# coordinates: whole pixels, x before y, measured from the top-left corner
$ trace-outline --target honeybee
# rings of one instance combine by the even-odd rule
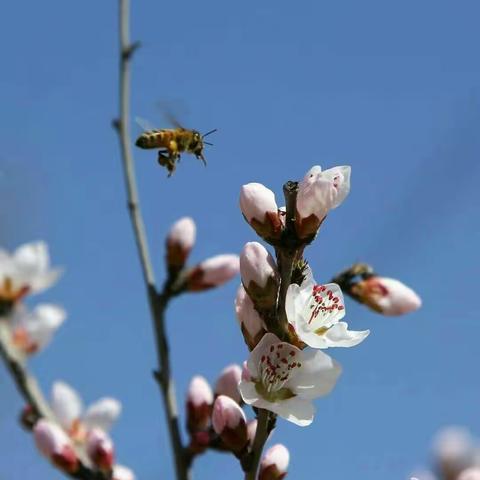
[[[138,137],[135,143],[136,146],[143,149],[159,149],[158,154],[158,163],[167,168],[169,178],[176,169],[176,164],[180,159],[180,154],[184,152],[192,154],[202,161],[206,166],[206,161],[203,155],[203,150],[205,145],[214,145],[204,140],[205,137],[218,130],[214,129],[204,134],[200,134],[197,130],[186,129],[177,122],[173,120],[176,128],[168,129],[153,129],[143,120],[137,118],[136,120],[145,131]]]

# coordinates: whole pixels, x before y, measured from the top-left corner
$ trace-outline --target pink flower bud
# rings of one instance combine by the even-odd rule
[[[215,395],[224,395],[232,398],[235,402],[240,403],[242,399],[240,393],[238,389],[238,385],[241,379],[242,369],[239,365],[233,364],[223,369],[217,381],[215,388]]]
[[[282,223],[280,219],[274,193],[263,185],[259,183],[250,183],[242,186],[240,194],[240,207],[245,218],[260,236],[266,240],[278,239],[282,230]]]
[[[65,472],[72,473],[77,470],[79,462],[72,443],[70,439],[60,426],[48,420],[40,419],[36,424],[33,430],[34,439],[39,451],[57,467]]]
[[[234,277],[239,272],[239,259],[237,255],[231,254],[225,254],[212,257],[202,262],[191,270],[188,274],[186,280],[187,290],[192,291],[201,291],[222,285]]]
[[[280,480],[286,477],[289,463],[289,452],[286,447],[280,444],[278,444],[271,447],[266,453],[261,462],[258,480]]]
[[[480,467],[474,467],[466,469],[462,472],[458,478],[458,480],[480,480]]]
[[[114,446],[112,441],[108,434],[100,429],[96,428],[89,431],[86,442],[86,450],[89,457],[93,464],[98,468],[104,471],[109,471],[112,469],[114,461]]]
[[[411,289],[398,280],[389,278],[375,276],[361,281],[352,287],[352,293],[362,302],[378,313],[390,316],[400,315],[408,313],[418,309],[422,303],[420,297]]]
[[[249,242],[244,247],[240,256],[240,269],[243,285],[255,305],[262,310],[272,308],[276,302],[279,283],[279,276],[275,262],[273,258],[265,248],[259,242]]]
[[[167,264],[170,268],[177,269],[181,269],[184,265],[191,250],[195,242],[196,234],[196,227],[192,218],[188,217],[183,217],[173,224],[167,237],[166,245],[167,251]]]
[[[194,376],[191,381],[188,389],[186,406],[187,412],[187,427],[190,433],[202,430],[206,430],[209,426],[212,406],[214,400],[212,391],[208,383],[204,377],[200,376]]]
[[[348,194],[350,189],[350,176],[351,168],[348,166],[335,167],[322,172],[321,166],[314,166],[307,173],[299,185],[296,204],[297,215],[296,218],[296,225],[297,233],[300,238],[307,238],[315,234],[323,220],[331,209],[335,208],[341,204]]]
[[[112,476],[112,480],[135,480],[135,476],[132,470],[124,466],[116,464],[113,468]]]
[[[235,401],[224,395],[220,395],[215,401],[213,409],[212,420],[213,427],[215,431],[221,438],[226,447],[235,452],[239,452],[244,449],[248,441],[248,435],[245,415],[243,411]]]
[[[251,351],[256,346],[263,336],[265,332],[264,323],[257,311],[255,309],[254,304],[242,285],[239,286],[235,302],[235,309],[238,321],[240,325],[245,341]]]

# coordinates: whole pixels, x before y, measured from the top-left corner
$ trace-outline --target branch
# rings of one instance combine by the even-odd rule
[[[25,365],[25,360],[10,344],[10,332],[4,320],[0,320],[0,354],[19,392],[25,400],[26,404],[32,408],[33,413],[36,418],[43,418],[55,422],[57,421],[36,380],[28,371]],[[71,474],[62,472],[69,477],[84,480],[105,480],[109,477],[100,472],[95,471],[88,467],[89,462],[85,457],[84,453],[76,448],[76,454],[81,463],[78,470]]]
[[[120,117],[114,123],[119,135],[127,195],[127,204],[134,234],[146,288],[155,333],[158,364],[158,372],[154,373],[162,392],[171,444],[173,450],[177,480],[187,480],[191,477],[187,466],[178,423],[178,412],[173,381],[170,373],[169,350],[164,325],[164,312],[169,300],[170,296],[163,294],[159,296],[156,289],[154,275],[149,253],[144,223],[140,207],[132,153],[130,148],[131,142],[129,127],[130,111],[130,61],[138,43],[131,44],[129,30],[129,0],[119,0],[120,58],[120,89],[119,93]]]
[[[257,428],[255,437],[252,448],[249,468],[247,470],[245,476],[245,480],[255,480],[261,457],[262,452],[269,435],[269,411],[260,408],[257,418]]]

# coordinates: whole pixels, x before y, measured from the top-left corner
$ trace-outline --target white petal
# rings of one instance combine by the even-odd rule
[[[313,420],[315,409],[311,401],[298,397],[294,397],[290,399],[276,403],[271,403],[268,409],[276,413],[283,418],[299,426],[307,426],[311,424]]]
[[[29,280],[29,284],[32,292],[36,293],[44,290],[54,285],[58,280],[63,273],[63,268],[57,268],[45,272],[41,274],[37,275]]]
[[[66,318],[66,314],[65,310],[58,306],[50,304],[42,304],[37,306],[29,317],[28,324],[26,327],[30,340],[37,345],[38,350],[44,348],[50,341],[55,332],[60,326]]]
[[[135,480],[135,476],[132,470],[124,466],[120,465],[115,465],[113,468],[112,480]]]
[[[259,395],[256,390],[255,385],[253,382],[246,381],[242,380],[239,384],[238,388],[244,402],[250,405],[258,401]]]
[[[300,294],[300,287],[296,284],[292,284],[288,287],[287,291],[285,305],[285,309],[288,321],[294,328],[296,325],[296,311],[297,313],[296,305],[296,301]]]
[[[319,350],[311,350],[313,351],[303,352],[302,368],[299,369],[297,374],[293,376],[288,382],[286,386],[299,396],[306,399],[311,399],[326,395],[333,389],[341,372],[341,366],[329,356]]]
[[[352,331],[348,330],[348,326],[346,322],[339,322],[330,328],[324,335],[327,342],[327,346],[334,347],[350,347],[358,345],[360,343],[369,335],[370,331],[369,330],[361,331]]]
[[[331,208],[335,208],[339,206],[344,200],[348,194],[350,190],[350,186],[351,166],[338,166],[324,171],[323,174],[326,177],[333,180],[336,176],[338,180],[337,185],[337,193],[335,199]]]
[[[71,427],[73,422],[80,418],[83,408],[82,402],[77,392],[71,387],[63,382],[59,381],[54,383],[52,390],[52,409],[56,417],[62,426],[68,431]]]
[[[106,397],[100,399],[91,405],[87,410],[83,418],[83,422],[89,429],[93,428],[97,428],[105,431],[109,431],[121,412],[122,407],[120,402],[114,398]]]
[[[13,256],[16,266],[23,271],[35,274],[47,270],[49,265],[49,259],[48,248],[45,242],[40,241],[22,245],[17,248]]]
[[[258,366],[260,364],[261,358],[269,349],[271,345],[281,342],[280,341],[277,336],[271,333],[266,333],[251,353],[247,363],[247,366],[251,376],[255,378],[259,375]]]

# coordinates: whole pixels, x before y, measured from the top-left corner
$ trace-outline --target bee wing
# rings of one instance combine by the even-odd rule
[[[155,127],[147,120],[137,116],[136,118],[135,116],[135,121],[144,131],[148,131],[155,130]]]
[[[180,129],[185,130],[185,128],[178,119],[178,113],[173,113],[178,111],[182,107],[181,102],[177,101],[173,102],[161,101],[161,100],[156,102],[157,107],[161,111],[162,115],[169,124],[174,127]],[[182,110],[185,110],[184,106]]]

